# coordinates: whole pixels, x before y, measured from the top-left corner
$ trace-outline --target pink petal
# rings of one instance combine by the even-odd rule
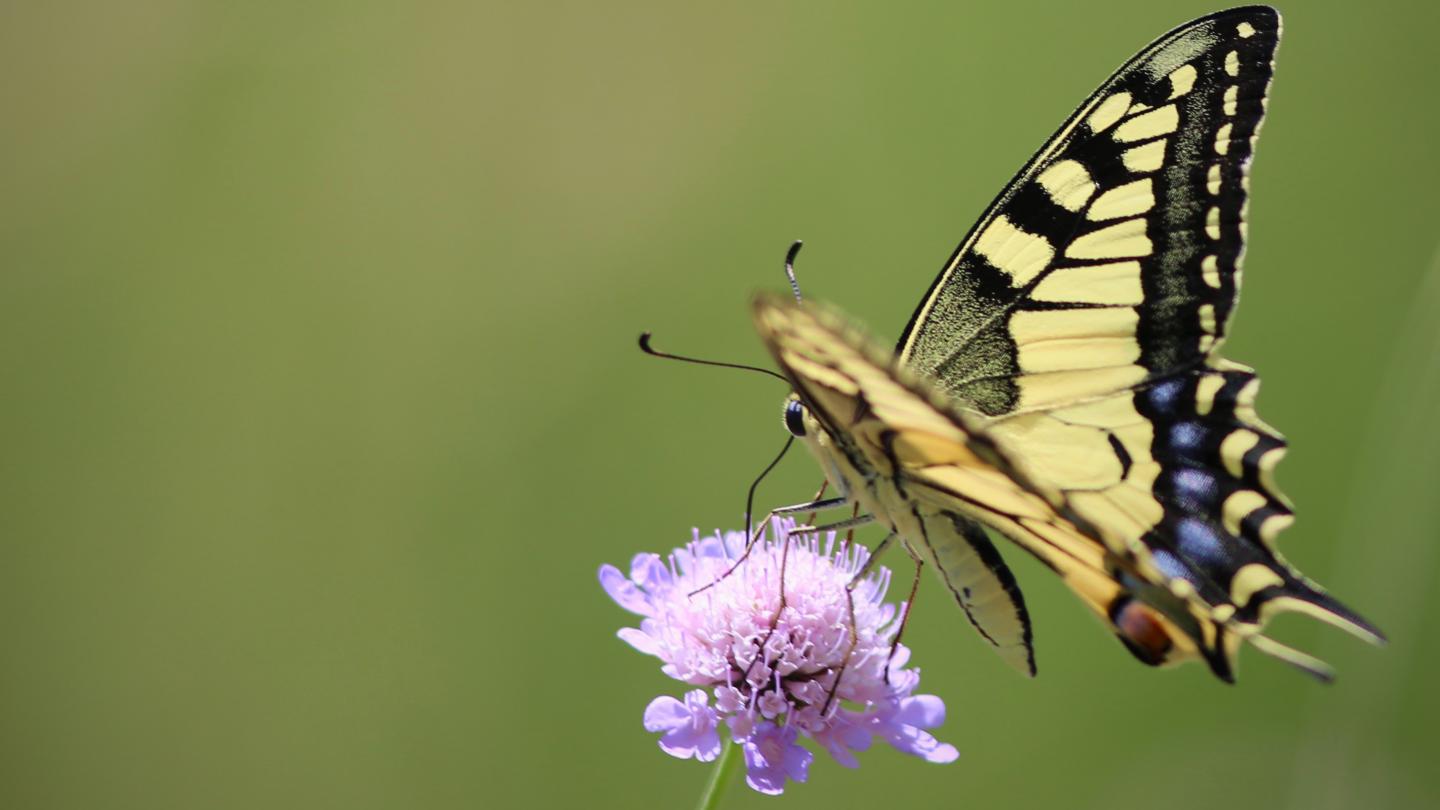
[[[654,732],[667,731],[690,721],[691,715],[685,704],[671,696],[665,695],[654,698],[646,707],[643,718],[644,726],[647,731]]]
[[[646,616],[653,615],[653,608],[649,597],[638,588],[614,566],[606,564],[599,568],[599,579],[602,586],[609,596],[623,608],[633,613]]]
[[[668,588],[672,583],[672,578],[669,570],[660,556],[653,553],[641,553],[632,558],[630,578],[638,585],[648,591],[654,591]]]
[[[637,650],[645,654],[659,656],[660,650],[658,643],[655,639],[638,629],[626,627],[617,631],[617,636]]]
[[[901,701],[899,710],[894,714],[894,721],[923,728],[935,728],[943,725],[946,715],[946,710],[942,699],[934,695],[920,695],[907,698]]]

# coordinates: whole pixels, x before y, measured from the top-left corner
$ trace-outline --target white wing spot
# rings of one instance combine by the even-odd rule
[[[1221,285],[1221,280],[1217,256],[1213,255],[1206,255],[1201,262],[1202,277],[1206,284],[1212,288],[1219,289]]]
[[[1242,38],[1248,38],[1254,35],[1256,32],[1255,28],[1248,22],[1242,22],[1237,25],[1236,31],[1239,37]]]
[[[1229,85],[1224,93],[1223,100],[1223,111],[1226,116],[1232,117],[1236,115],[1238,104],[1238,85]]]
[[[1227,75],[1234,77],[1239,75],[1239,56],[1237,51],[1233,50],[1227,53],[1224,62],[1224,69]]]
[[[1265,588],[1284,584],[1284,579],[1263,563],[1251,563],[1239,569],[1234,575],[1231,581],[1231,598],[1235,604],[1243,607],[1248,604],[1254,595]]]
[[[1169,74],[1171,89],[1169,99],[1173,100],[1188,94],[1193,87],[1198,75],[1196,68],[1187,63]]]
[[[1220,210],[1218,206],[1212,206],[1207,212],[1205,228],[1207,236],[1213,240],[1219,240],[1221,236],[1220,227]]]
[[[1291,515],[1281,514],[1274,514],[1267,518],[1261,525],[1259,531],[1262,542],[1269,546],[1273,546],[1278,534],[1293,524],[1295,518]]]
[[[1122,155],[1123,163],[1128,170],[1135,173],[1147,173],[1159,170],[1163,164],[1167,140],[1158,140],[1153,142],[1126,150]]]
[[[1009,327],[1018,350],[1018,363],[1023,373],[1032,374],[1128,366],[1139,359],[1140,347],[1135,338],[1139,315],[1132,307],[1107,307],[1096,309],[1049,311],[1019,311],[1012,316]],[[1058,442],[1053,451],[1064,454],[1065,450]],[[1033,431],[1026,431],[1031,441],[1039,440]],[[1096,438],[1102,442],[1103,438],[1097,431]]]
[[[1214,399],[1224,384],[1224,376],[1217,374],[1207,374],[1200,379],[1196,388],[1196,412],[1202,416],[1206,415],[1213,409]],[[1222,456],[1224,451],[1224,442],[1222,442]]]
[[[1017,380],[1020,388],[1020,408],[1036,408],[1061,403],[1071,403],[1136,384],[1145,378],[1149,371],[1137,364],[1101,369],[1081,369],[1024,375]]]
[[[1258,462],[1258,477],[1262,486],[1273,492],[1278,491],[1274,479],[1274,472],[1275,468],[1286,453],[1286,447],[1276,447],[1262,454]]]
[[[1222,504],[1222,521],[1225,528],[1232,534],[1239,535],[1241,522],[1249,514],[1267,503],[1266,498],[1257,491],[1245,489],[1234,491]]]
[[[1152,179],[1147,177],[1108,190],[1097,197],[1086,214],[1087,218],[1093,221],[1100,221],[1135,216],[1149,211],[1155,204]]]
[[[1088,117],[1086,122],[1092,133],[1100,133],[1116,123],[1130,109],[1131,95],[1125,91],[1110,96],[1098,104]]]
[[[1038,176],[1037,181],[1056,204],[1072,212],[1079,212],[1094,193],[1095,185],[1089,174],[1082,164],[1073,160],[1061,160],[1047,168]]]
[[[1210,166],[1207,173],[1207,190],[1212,196],[1220,194],[1221,189],[1221,166],[1217,163]]]
[[[1144,219],[1137,218],[1123,221],[1085,234],[1071,242],[1065,251],[1068,257],[1080,259],[1102,259],[1143,257],[1152,254],[1153,246],[1146,232],[1146,224]]]
[[[1144,297],[1141,281],[1142,267],[1138,261],[1123,262],[1075,267],[1061,267],[1051,271],[1033,288],[1032,295],[1036,300],[1056,302],[1077,302],[1133,306],[1143,303]]]
[[[1172,104],[1151,110],[1136,116],[1119,125],[1113,133],[1113,138],[1120,143],[1147,140],[1174,132],[1179,122],[1178,109]]]
[[[1242,387],[1236,396],[1234,411],[1237,418],[1243,422],[1253,424],[1259,421],[1254,409],[1254,405],[1258,391],[1260,382],[1258,377],[1254,377]]]
[[[1227,154],[1231,140],[1232,124],[1226,123],[1219,127],[1216,134],[1214,144],[1214,149],[1216,153],[1223,156]]]
[[[975,246],[976,252],[986,257],[992,264],[1012,277],[1017,284],[1024,285],[1041,273],[1048,265],[1054,255],[1054,249],[1050,242],[1042,236],[1029,233],[1017,227],[1002,214],[994,220],[977,239]]]
[[[1244,456],[1259,443],[1260,438],[1258,434],[1250,430],[1242,428],[1231,432],[1223,439],[1219,448],[1222,462],[1228,473],[1237,478],[1242,477]],[[1217,379],[1224,379],[1215,374]]]

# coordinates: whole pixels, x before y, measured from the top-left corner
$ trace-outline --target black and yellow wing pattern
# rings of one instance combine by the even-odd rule
[[[804,425],[790,428],[807,443],[837,487],[901,539],[917,557],[930,563],[979,634],[1010,664],[1027,675],[1036,674],[1030,619],[1017,584],[981,525],[1005,535],[1040,558],[1101,616],[1124,589],[1108,569],[1106,549],[1070,524],[999,453],[976,418],[954,408],[931,386],[906,370],[837,315],[777,297],[761,296],[755,301],[755,326],[804,405]]]
[[[1257,6],[1224,11],[1184,24],[1144,49],[1101,85],[1007,186],[961,243],[911,318],[893,365],[877,363],[887,374],[920,380],[905,385],[947,418],[1013,486],[1047,506],[1044,518],[988,509],[982,496],[951,492],[958,534],[975,536],[979,525],[1015,541],[1063,575],[1141,660],[1159,664],[1201,656],[1219,678],[1230,681],[1240,640],[1324,677],[1325,665],[1260,635],[1267,618],[1284,610],[1308,613],[1375,642],[1381,633],[1302,576],[1276,552],[1275,538],[1294,518],[1272,475],[1286,444],[1253,410],[1258,381],[1252,371],[1217,355],[1238,296],[1251,156],[1265,107],[1281,25],[1275,10]],[[757,316],[761,330],[811,412],[818,408],[806,364],[784,359],[783,329],[762,325],[773,313],[794,311],[771,302]],[[814,416],[840,456],[859,421],[822,409]],[[855,484],[898,460],[864,458]],[[807,328],[844,343],[844,330],[821,319]],[[1000,615],[1026,615],[1017,588]],[[907,494],[927,488],[908,471],[898,479]],[[1014,581],[997,557],[988,565],[996,581]],[[883,510],[904,507],[893,502],[864,504]],[[983,532],[972,545],[985,561]]]

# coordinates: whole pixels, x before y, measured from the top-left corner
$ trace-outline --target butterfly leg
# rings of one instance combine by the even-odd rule
[[[849,499],[844,496],[811,501],[799,504],[771,509],[771,516],[791,514],[808,511],[814,512],[842,507],[850,503]]]
[[[826,477],[822,482],[818,490],[814,500],[818,501],[823,498],[829,486],[829,481]],[[809,516],[803,523],[813,524],[818,512],[812,511]]]
[[[798,525],[791,530],[791,535],[818,533],[824,531],[833,531],[843,529],[848,529],[844,542],[840,546],[842,552],[848,550],[853,544],[854,527],[866,525],[874,521],[875,517],[869,514],[862,515],[856,514],[849,519],[819,526],[805,525]],[[865,563],[866,571],[878,552],[889,539],[887,537]],[[854,506],[858,513],[858,503]]]
[[[808,511],[812,512],[832,509],[844,506],[849,502],[847,498],[840,497],[822,500],[816,500],[773,509],[756,525],[741,554],[732,564],[713,581],[689,593],[688,596],[692,597],[706,590],[727,578],[747,560],[756,544],[763,535],[765,527],[777,516],[785,515]]]
[[[886,550],[898,534],[892,531],[876,545],[860,568],[847,585],[847,591],[852,591],[868,574],[882,553]]]
[[[785,579],[788,557],[788,551],[793,540],[787,535],[786,539],[782,546],[781,561],[779,577],[778,603],[765,634],[755,644],[756,652],[746,669],[743,678],[748,681],[757,664],[766,657],[766,650],[769,641],[777,630],[780,618],[787,605],[785,590]],[[774,519],[772,514],[766,521]]]
[[[787,605],[785,582],[789,548],[795,536],[803,532],[798,527],[787,534],[786,542],[782,546],[779,582],[779,597],[777,607],[765,634],[756,644],[757,653],[747,668],[745,674],[747,679],[764,656],[764,652],[770,639],[777,630],[780,618]],[[797,511],[833,508],[845,505],[849,500],[842,498],[838,498],[827,501],[818,501],[774,510],[766,517],[766,522],[773,520],[777,515]],[[809,533],[868,523],[875,519],[871,514],[858,517],[821,527],[806,528],[803,533]],[[849,608],[851,641],[850,648],[852,652],[857,640],[854,625],[854,610],[852,592],[855,579],[846,588],[847,603]],[[744,558],[743,554],[741,558],[719,578],[724,579]],[[758,531],[751,539],[745,554],[759,538]],[[867,571],[872,560],[867,560],[862,569]],[[888,537],[879,548],[890,542]],[[839,683],[839,673],[834,684]],[[827,698],[826,709],[830,702]],[[847,650],[846,660],[850,656]]]
[[[792,529],[791,534],[806,534],[852,528],[868,524],[876,520],[873,514],[863,514],[844,520],[818,526],[797,526]]]
[[[896,654],[908,622],[917,594],[924,562],[918,554],[906,544],[903,544],[915,565],[914,574],[909,595],[904,605],[899,627],[893,640],[887,660],[884,678],[885,684],[889,684],[890,665]]]
[[[868,574],[880,555],[898,535],[892,531],[876,545],[860,568],[845,587],[845,592],[849,622],[849,646],[830,688],[821,711],[822,718],[828,714],[833,703],[851,655],[858,641],[853,595],[853,591]]]

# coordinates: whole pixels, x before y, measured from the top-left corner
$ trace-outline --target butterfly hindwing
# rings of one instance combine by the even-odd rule
[[[1306,612],[1374,643],[1384,640],[1379,630],[1309,581],[1280,556],[1275,542],[1280,532],[1293,523],[1293,510],[1274,482],[1274,469],[1287,450],[1285,440],[1256,416],[1254,405],[1260,381],[1251,369],[1220,360],[1197,374],[1179,375],[1148,386],[1134,395],[1135,406],[1154,427],[1153,451],[1161,466],[1151,491],[1163,508],[1159,521],[1140,537],[1163,573],[1188,580],[1221,615],[1259,628],[1277,611]]]
[[[930,550],[936,571],[974,628],[1011,666],[1028,675],[1036,675],[1031,620],[1017,581],[980,525],[956,511],[916,508],[912,513],[922,528],[922,543]]]

